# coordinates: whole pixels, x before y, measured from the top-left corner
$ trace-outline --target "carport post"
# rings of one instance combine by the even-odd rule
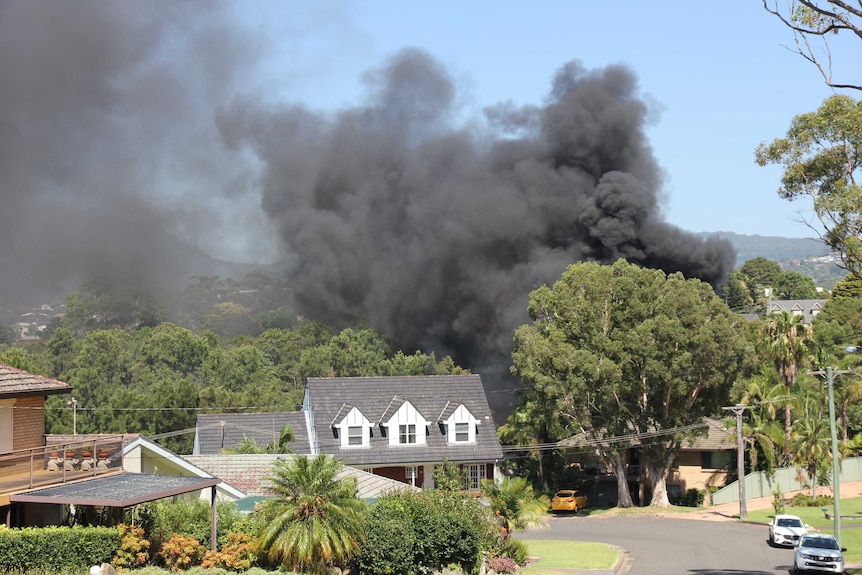
[[[216,509],[217,511],[216,498],[216,486],[212,486],[211,488],[211,548],[213,551],[217,551],[217,516]]]

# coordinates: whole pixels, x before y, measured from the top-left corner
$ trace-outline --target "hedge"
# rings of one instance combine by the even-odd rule
[[[115,527],[55,527],[10,529],[6,528],[0,529],[0,572],[35,570],[75,570],[86,569],[93,565],[110,561],[120,546],[121,540],[120,531]]]

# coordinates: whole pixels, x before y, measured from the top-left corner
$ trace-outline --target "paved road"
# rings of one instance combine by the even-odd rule
[[[786,575],[791,572],[793,553],[791,549],[772,548],[767,544],[768,531],[766,526],[735,522],[700,521],[689,519],[661,518],[646,516],[608,517],[587,517],[566,516],[550,518],[548,530],[532,530],[518,533],[518,539],[557,539],[604,542],[615,545],[629,552],[628,574],[633,575],[661,574],[666,575]]]

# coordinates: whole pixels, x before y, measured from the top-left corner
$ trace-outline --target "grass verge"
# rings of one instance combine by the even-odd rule
[[[524,540],[530,556],[539,558],[521,570],[523,575],[542,575],[548,573],[553,573],[558,569],[572,569],[607,570],[613,567],[619,556],[619,552],[616,548],[604,543],[549,540]]]

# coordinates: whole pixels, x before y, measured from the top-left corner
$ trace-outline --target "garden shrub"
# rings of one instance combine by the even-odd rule
[[[487,567],[497,573],[506,574],[515,573],[518,569],[519,565],[515,560],[509,557],[491,557],[487,563]]]
[[[798,493],[791,499],[791,506],[800,507],[821,507],[833,504],[833,497],[825,496],[813,496],[802,493]]]
[[[20,529],[0,529],[0,572],[6,573],[15,570],[30,572],[40,570],[59,572],[66,570],[80,571],[98,563],[110,561],[120,546],[120,533],[117,528],[103,527],[53,527],[37,528],[32,527]]]
[[[513,558],[518,565],[525,565],[528,557],[528,551],[526,545],[523,541],[511,537],[507,537],[502,539],[498,547],[495,551],[496,556]]]
[[[200,563],[206,549],[195,537],[177,534],[173,536],[162,544],[161,550],[160,554],[166,566],[175,571],[185,570]]]
[[[363,575],[408,575],[413,572],[415,561],[415,548],[416,544],[412,517],[405,513],[398,503],[386,497],[375,504],[366,520],[364,543],[351,560],[352,569]]]
[[[480,563],[481,550],[496,542],[497,525],[476,498],[458,493],[430,490],[418,493],[404,491],[386,495],[374,505],[366,522],[366,541],[354,558],[353,567],[363,575],[403,575],[414,572],[440,571],[448,564],[458,564],[467,573],[476,572]]]
[[[776,488],[773,492],[773,498],[772,505],[775,515],[785,514],[785,506],[783,494],[780,488],[780,484],[776,484]]]
[[[249,570],[257,561],[256,547],[247,533],[229,533],[219,551],[207,550],[201,564],[205,568],[222,568],[231,571],[240,572]]]
[[[144,530],[140,527],[121,524],[118,527],[121,537],[121,544],[111,562],[113,566],[118,567],[133,568],[145,565],[150,560],[149,552],[150,542],[145,536]]]
[[[176,534],[191,536],[200,541],[210,542],[211,532],[211,508],[209,503],[200,499],[189,500],[182,499],[175,501],[162,500],[145,504],[139,512],[140,524],[149,536],[155,550],[159,549],[163,543]],[[228,533],[238,531],[237,526],[241,524],[242,516],[233,503],[219,501],[217,505],[217,539],[222,542]]]
[[[685,493],[680,504],[683,506],[692,507],[701,507],[705,499],[706,491],[694,488],[690,488]]]

